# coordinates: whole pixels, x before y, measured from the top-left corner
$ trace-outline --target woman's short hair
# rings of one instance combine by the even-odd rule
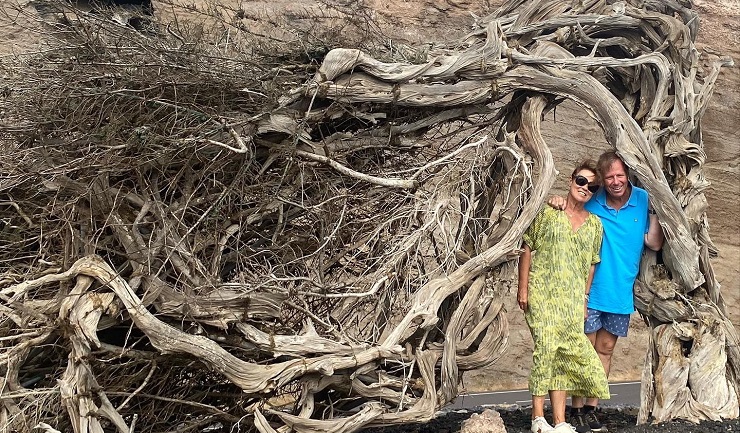
[[[594,183],[601,184],[601,176],[599,170],[597,170],[597,163],[590,159],[586,159],[578,164],[573,171],[571,175],[571,179],[574,179],[577,174],[582,170],[588,170],[594,173],[596,178]]]

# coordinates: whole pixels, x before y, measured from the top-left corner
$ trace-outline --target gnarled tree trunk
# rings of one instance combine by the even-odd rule
[[[554,161],[540,132],[540,117],[566,98],[579,103],[603,127],[605,140],[616,148],[649,193],[668,240],[659,266],[654,253],[646,253],[635,291],[637,308],[651,322],[653,343],[645,364],[640,420],[737,418],[740,368],[737,333],[728,319],[709,259],[715,252],[707,231],[700,122],[723,58],[708,73],[701,70],[694,45],[697,14],[680,2],[599,2],[513,1],[477,23],[477,29],[453,46],[435,48],[414,65],[360,49],[338,48],[322,53],[317,70],[297,51],[238,26],[239,15],[204,14],[222,33],[215,36],[179,21],[141,33],[94,15],[61,9],[60,42],[44,52],[3,65],[2,136],[3,159],[0,195],[4,249],[0,263],[1,394],[0,426],[25,432],[35,427],[83,432],[195,429],[226,422],[267,432],[357,431],[364,427],[424,421],[457,396],[461,372],[496,363],[509,336],[501,299],[513,283],[522,235],[544,202],[555,179]],[[348,11],[337,8],[324,19],[342,19]]]

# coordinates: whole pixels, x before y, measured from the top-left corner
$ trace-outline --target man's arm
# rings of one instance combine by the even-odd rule
[[[565,197],[554,195],[556,196],[550,196],[552,197],[548,200],[547,204],[551,207],[558,210],[564,210],[567,202]]]
[[[654,251],[658,251],[662,248],[664,240],[664,236],[662,228],[660,225],[658,217],[653,211],[649,211],[648,215],[649,219],[649,228],[647,232],[644,237],[644,242],[645,246]]]

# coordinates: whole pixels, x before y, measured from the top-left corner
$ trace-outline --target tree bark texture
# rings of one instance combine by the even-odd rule
[[[508,334],[502,299],[511,294],[522,235],[546,200],[556,177],[555,163],[539,127],[543,115],[565,99],[574,100],[594,118],[650,196],[667,239],[659,265],[653,252],[645,252],[635,290],[636,307],[652,327],[651,344],[644,368],[640,422],[737,418],[740,338],[729,320],[709,258],[716,253],[707,229],[701,120],[720,68],[733,60],[719,57],[708,71],[700,66],[695,45],[698,17],[687,3],[670,1],[578,2],[514,0],[476,22],[476,29],[455,44],[435,45],[417,63],[381,51],[338,47],[305,61],[302,52],[236,26],[221,14],[205,14],[219,32],[153,20],[147,33],[64,7],[45,20],[56,40],[48,49],[3,64],[0,140],[3,155],[0,195],[2,248],[0,264],[0,425],[9,431],[152,432],[196,430],[219,424],[262,432],[354,432],[366,427],[425,422],[458,395],[462,372],[495,364],[506,349]]]

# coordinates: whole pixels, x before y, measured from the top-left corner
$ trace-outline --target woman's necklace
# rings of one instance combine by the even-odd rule
[[[573,232],[577,232],[580,227],[585,223],[587,215],[583,208],[579,211],[572,209],[568,209],[566,206],[565,212],[572,230]]]
[[[577,211],[573,209],[566,207],[565,210],[566,215],[570,218],[578,218],[580,219],[584,217],[584,213],[582,208],[581,211]]]

